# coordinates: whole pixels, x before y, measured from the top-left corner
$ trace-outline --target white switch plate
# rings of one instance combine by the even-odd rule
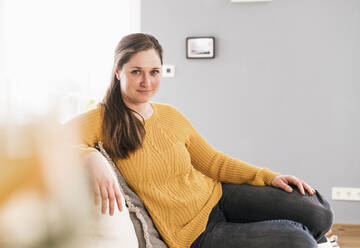
[[[332,190],[332,199],[335,200],[356,201],[360,201],[360,188],[339,187],[333,187]]]
[[[164,64],[162,67],[162,77],[166,78],[170,78],[175,77],[175,66],[173,65],[168,64]]]

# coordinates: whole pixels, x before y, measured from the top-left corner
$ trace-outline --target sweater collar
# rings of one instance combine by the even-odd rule
[[[158,110],[156,104],[157,103],[150,102],[151,105],[153,109],[153,113],[150,118],[146,119],[145,122],[145,127],[150,126],[155,122],[158,116]]]

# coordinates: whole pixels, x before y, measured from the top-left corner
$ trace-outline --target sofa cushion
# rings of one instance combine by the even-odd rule
[[[101,213],[101,204],[94,205],[91,212],[90,225],[86,230],[87,231],[83,238],[82,243],[84,247],[91,248],[100,248],[104,247],[109,248],[116,248],[120,247],[137,248],[138,246],[138,241],[135,230],[128,212],[125,208],[124,200],[122,199],[123,212],[114,211],[114,215],[104,214]]]

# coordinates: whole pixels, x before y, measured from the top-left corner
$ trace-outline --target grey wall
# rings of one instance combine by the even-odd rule
[[[164,46],[165,54],[165,63],[176,65],[176,77],[171,79],[163,79],[160,91],[154,100],[174,105],[186,115],[208,142],[220,151],[245,161],[286,174],[293,174],[303,179],[321,191],[330,201],[335,212],[335,223],[360,223],[360,202],[331,201],[331,186],[360,187],[360,44],[360,0],[275,0],[269,3],[258,3],[236,4],[226,0],[143,0],[142,4],[141,31],[154,34]],[[207,60],[188,60],[185,56],[185,40],[186,36],[216,36],[216,58]]]

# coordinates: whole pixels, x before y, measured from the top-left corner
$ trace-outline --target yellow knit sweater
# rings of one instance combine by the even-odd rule
[[[172,106],[151,102],[154,112],[150,119],[145,120],[146,135],[142,147],[130,155],[128,159],[115,160],[116,164],[129,185],[139,196],[148,210],[159,232],[170,248],[187,248],[205,230],[209,214],[220,198],[222,194],[221,182],[244,183],[261,186],[270,184],[274,177],[278,174],[264,168],[260,168],[230,157],[216,150],[205,141],[186,118]],[[101,138],[102,115],[99,107],[77,117],[73,121],[80,124],[82,140],[87,147],[87,151],[92,151],[94,146]]]

